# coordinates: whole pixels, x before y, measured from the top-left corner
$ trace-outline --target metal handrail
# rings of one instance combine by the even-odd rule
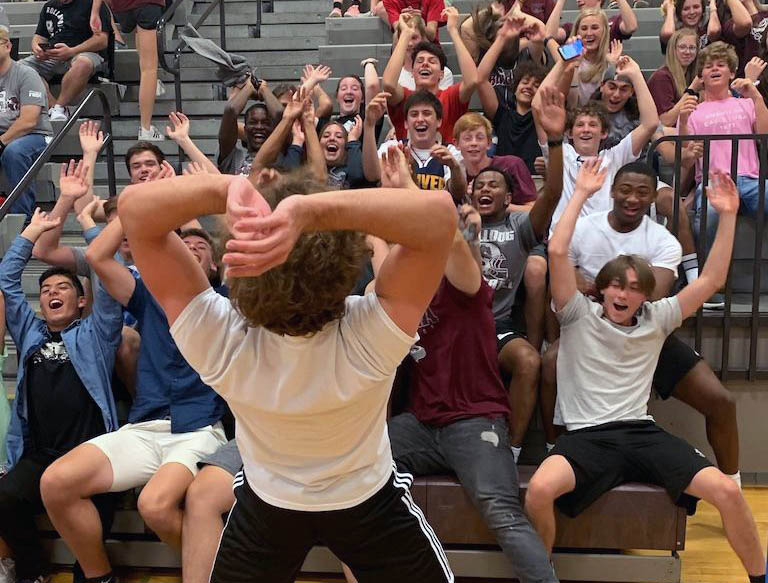
[[[738,154],[740,141],[745,140],[757,142],[759,158],[758,194],[759,200],[756,215],[756,227],[754,256],[755,270],[753,275],[751,297],[749,362],[747,372],[747,380],[754,381],[757,377],[757,353],[760,316],[759,307],[762,264],[762,243],[765,219],[765,211],[766,179],[768,175],[768,134],[701,134],[699,135],[675,135],[665,136],[653,142],[648,151],[647,160],[650,165],[660,143],[674,142],[675,147],[673,212],[672,227],[673,233],[677,235],[680,213],[682,161],[682,151],[683,143],[689,141],[703,142],[701,197],[701,204],[697,253],[700,263],[706,255],[706,246],[707,210],[708,204],[706,192],[709,178],[709,164],[711,141],[731,141],[731,177],[738,177]],[[725,304],[722,321],[721,365],[720,369],[722,381],[726,381],[729,374],[729,351],[731,327],[731,316],[732,284],[731,271],[734,264],[731,260],[725,288]],[[694,344],[697,351],[701,352],[703,329],[703,309],[699,308],[695,317]]]
[[[109,193],[111,198],[116,195],[116,184],[114,162],[114,151],[112,135],[112,121],[109,101],[105,93],[101,89],[93,88],[77,107],[63,127],[53,138],[0,206],[0,222],[4,219],[13,204],[36,176],[44,164],[48,162],[56,148],[80,118],[85,107],[96,98],[101,105],[103,118],[102,130],[104,133],[104,143],[102,147],[106,147]]]
[[[173,64],[169,64],[166,56],[169,52],[166,43],[165,27],[173,17],[177,9],[186,0],[174,0],[162,16],[158,22],[157,29],[158,57],[160,67],[174,77],[175,105],[175,111],[183,112],[183,102],[181,92],[181,68],[180,63],[182,54],[187,45],[183,39],[179,39],[178,45],[173,50]],[[193,25],[196,30],[205,22],[210,14],[218,7],[219,11],[219,33],[220,47],[226,51],[226,21],[224,0],[213,0]],[[262,10],[262,0],[255,0],[257,15],[257,22],[255,26],[255,38],[261,38]],[[181,146],[178,147],[179,165],[180,169],[184,156]]]

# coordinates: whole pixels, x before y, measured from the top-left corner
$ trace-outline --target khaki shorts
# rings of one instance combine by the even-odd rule
[[[49,80],[58,75],[64,75],[70,68],[75,57],[66,61],[54,60],[55,59],[38,60],[33,54],[20,61],[23,64],[34,69],[44,80]],[[102,72],[105,64],[104,60],[100,55],[90,52],[82,52],[76,56],[88,58],[93,68],[93,73]]]
[[[109,458],[113,473],[113,482],[109,492],[119,492],[145,485],[163,465],[170,463],[179,463],[186,467],[194,476],[198,471],[197,463],[203,458],[210,455],[227,442],[221,422],[188,432],[180,433],[171,433],[171,420],[153,420],[124,426],[117,431],[99,436],[87,442],[97,447]]]

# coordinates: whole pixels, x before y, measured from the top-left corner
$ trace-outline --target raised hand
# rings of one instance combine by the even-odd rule
[[[177,142],[190,138],[189,137],[190,122],[188,117],[181,112],[171,112],[169,115],[170,124],[166,126],[165,130],[168,137]]]
[[[104,135],[102,131],[99,131],[100,126],[100,122],[93,120],[87,120],[80,124],[79,135],[81,149],[84,155],[89,154],[97,156],[104,144]]]
[[[283,114],[282,118],[291,121],[297,119],[301,116],[307,100],[311,101],[309,96],[310,92],[302,85],[293,95],[290,101],[284,106]]]
[[[155,177],[153,180],[160,180],[168,178],[176,177],[176,172],[172,165],[165,159],[161,164],[161,168],[159,173]]]
[[[228,188],[227,198],[226,221],[230,232],[237,238],[246,238],[251,234],[248,230],[239,232],[236,226],[239,221],[246,218],[267,216],[272,212],[270,206],[253,184],[244,175],[233,178]]]
[[[98,213],[103,215],[103,205],[107,201],[94,197],[86,206],[82,208],[80,212],[76,217],[82,228],[85,230],[96,225],[96,215]]]
[[[582,164],[576,179],[576,187],[575,192],[578,192],[587,199],[602,188],[607,172],[605,169],[601,170],[602,158],[595,157],[586,160]]]
[[[309,87],[313,87],[327,80],[331,76],[332,72],[330,67],[323,65],[319,65],[315,67],[311,65],[306,65],[304,69],[304,74],[305,82]]]
[[[616,73],[632,78],[636,78],[638,75],[642,76],[641,70],[638,64],[631,57],[624,55],[625,56],[620,56],[616,65]]]
[[[511,14],[503,19],[501,26],[497,32],[497,36],[499,36],[507,41],[520,36],[525,25],[525,19]]]
[[[759,92],[751,79],[747,78],[737,78],[732,81],[730,87],[740,95],[743,97],[748,97],[752,98],[760,96]]]
[[[74,199],[78,199],[88,193],[89,186],[86,180],[87,177],[88,167],[84,164],[82,159],[75,165],[75,160],[71,159],[68,164],[63,162],[60,169],[60,186],[61,196]]]
[[[541,98],[534,111],[539,125],[546,132],[548,137],[552,139],[557,139],[563,136],[567,115],[565,107],[565,98],[561,92],[554,87],[550,86],[546,86],[538,90],[541,92]]]
[[[405,188],[419,190],[413,181],[409,164],[410,154],[402,150],[400,146],[392,144],[383,154],[380,159],[380,171],[382,186],[393,188]]]
[[[387,111],[387,100],[392,94],[385,92],[380,92],[366,105],[365,114],[365,122],[367,125],[374,126],[384,115]]]
[[[452,31],[458,31],[459,23],[459,13],[457,9],[452,6],[448,6],[442,11],[441,16],[446,22],[446,26],[447,30]]]
[[[34,212],[29,225],[26,227],[24,232],[28,235],[30,235],[36,239],[38,237],[43,233],[57,227],[61,222],[60,218],[51,219],[47,212],[43,212],[38,206]]]
[[[680,121],[686,123],[691,114],[695,111],[698,106],[698,97],[686,94],[680,99],[680,108],[679,115]]]
[[[354,125],[348,132],[348,142],[355,141],[359,140],[362,134],[363,130],[363,122],[361,116],[357,115],[354,119]]]
[[[442,164],[451,168],[452,170],[458,166],[458,162],[457,161],[451,152],[446,146],[439,144],[434,144],[431,149],[431,153],[432,157],[438,159]]]
[[[300,120],[296,119],[293,123],[292,128],[292,145],[303,146],[305,142],[305,135],[303,129],[302,124]]]
[[[606,56],[607,61],[612,65],[616,66],[622,54],[623,50],[623,45],[621,41],[615,39],[611,41],[609,50]]]
[[[757,57],[753,57],[745,66],[745,77],[749,79],[754,83],[758,80],[765,69],[767,64],[765,61]]]
[[[209,173],[205,166],[197,162],[192,161],[187,164],[186,168],[184,168],[182,174],[186,176],[187,175],[194,175],[207,174]]]
[[[740,204],[739,194],[736,186],[730,176],[724,172],[719,170],[710,172],[710,177],[709,184],[707,188],[707,199],[710,205],[721,215],[733,215],[737,214]]]
[[[546,31],[545,24],[536,18],[533,17],[521,33],[532,42],[544,42],[546,35]]]

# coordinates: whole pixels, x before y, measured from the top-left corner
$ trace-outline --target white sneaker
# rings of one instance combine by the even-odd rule
[[[157,142],[165,140],[165,136],[152,124],[149,129],[145,129],[141,126],[138,133],[138,140],[143,141],[150,141]]]
[[[50,121],[54,122],[65,121],[69,120],[69,111],[67,107],[63,106],[57,104],[48,111]]]
[[[15,572],[15,563],[13,559],[9,558],[2,558],[0,561],[0,583],[16,583]]]
[[[157,79],[156,90],[156,97],[158,97],[162,96],[166,93],[166,89],[164,83],[159,79]]]

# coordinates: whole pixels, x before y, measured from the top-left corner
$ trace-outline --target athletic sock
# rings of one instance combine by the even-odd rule
[[[686,276],[686,279],[689,284],[696,280],[699,275],[699,267],[697,253],[691,253],[682,257],[681,263]]]
[[[546,445],[546,447],[547,453],[551,452],[555,445],[555,444],[547,442]]]
[[[766,576],[767,575],[764,574],[760,575],[749,575],[749,582],[752,583],[765,583],[766,581]]]
[[[96,577],[89,578],[85,578],[85,583],[115,583],[116,580],[112,571],[104,575]]]
[[[521,451],[522,447],[510,446],[511,451],[512,451],[515,463],[517,464]]]
[[[726,474],[727,477],[731,479],[738,484],[739,488],[742,488],[742,484],[741,480],[740,471],[735,472],[737,473],[731,474]]]

